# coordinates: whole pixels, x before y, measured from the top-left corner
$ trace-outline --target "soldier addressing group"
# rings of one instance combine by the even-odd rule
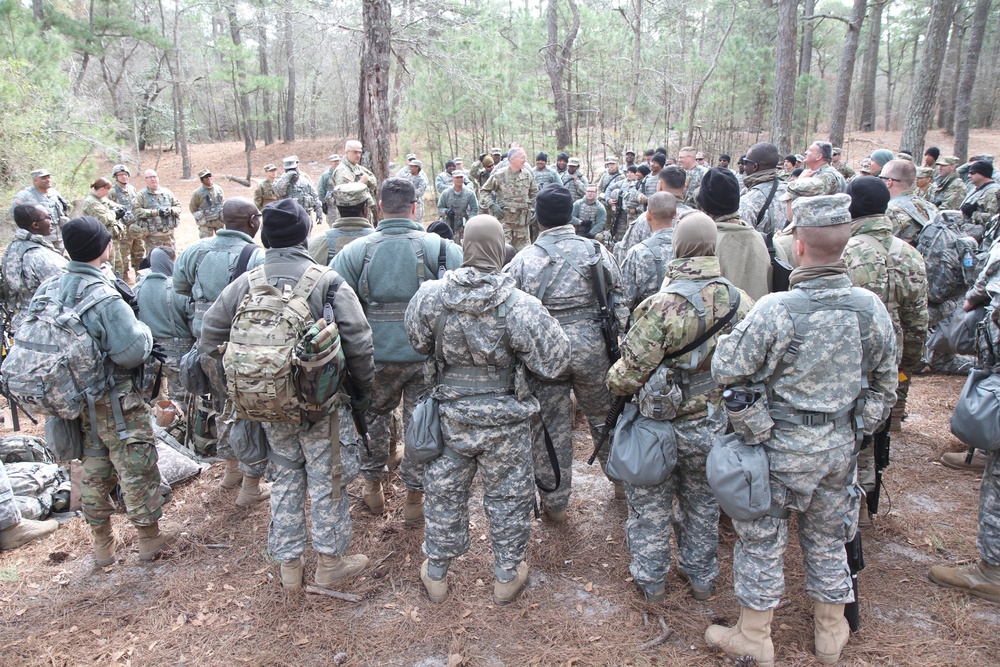
[[[533,176],[525,169],[526,155],[524,149],[516,148],[508,156],[509,163],[507,167],[494,172],[481,188],[479,196],[479,210],[492,213],[504,227],[507,240],[517,251],[532,243],[530,226],[533,222],[535,201],[538,191],[538,186]]]
[[[334,186],[346,183],[359,182],[365,185],[368,190],[369,221],[374,224],[376,210],[377,182],[374,174],[366,167],[360,164],[363,148],[361,142],[354,140],[349,140],[345,144],[343,160],[334,171],[332,181]]]
[[[202,185],[193,192],[189,205],[189,210],[193,215],[197,224],[200,238],[212,237],[223,225],[222,216],[222,208],[224,200],[222,187],[213,184],[213,176],[210,170],[204,169],[197,174]]]
[[[124,269],[121,275],[126,276],[130,268],[137,273],[145,255],[145,233],[137,223],[137,219],[134,211],[138,195],[135,187],[130,184],[130,170],[123,164],[118,164],[113,167],[112,172],[114,182],[107,198],[124,208],[125,214],[123,221],[127,228],[126,236],[115,245],[116,256],[120,258]]]
[[[323,212],[314,186],[309,176],[299,170],[299,159],[293,155],[283,159],[283,166],[285,172],[273,185],[273,191],[280,198],[292,199],[306,210],[314,213],[316,223],[321,223],[323,219]]]
[[[157,171],[149,169],[144,172],[146,186],[138,193],[133,211],[138,221],[137,223],[144,233],[148,252],[157,247],[166,246],[175,247],[174,231],[178,225],[181,212],[181,204],[170,190],[160,186]]]

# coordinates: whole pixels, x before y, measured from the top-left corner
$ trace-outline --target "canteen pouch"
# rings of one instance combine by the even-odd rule
[[[781,518],[788,517],[788,511],[780,508],[772,509],[768,458],[764,446],[744,444],[735,433],[717,435],[706,461],[706,475],[721,510],[735,520],[748,521],[759,519],[768,514]]]
[[[47,419],[44,427],[46,447],[55,458],[56,462],[67,462],[83,458],[84,453],[82,424],[79,418],[71,420],[53,416]]]
[[[437,458],[443,453],[444,445],[440,422],[439,401],[428,394],[418,402],[412,414],[411,419],[405,430],[405,456],[411,457],[421,464],[425,464]]]
[[[1000,376],[987,370],[973,369],[969,374],[958,400],[950,422],[950,431],[967,446],[989,452],[1000,449]]]
[[[211,392],[210,380],[201,365],[196,342],[190,350],[183,355],[179,362],[179,378],[182,386],[189,394],[200,396]]]
[[[753,404],[736,411],[725,405],[725,411],[734,432],[748,445],[757,445],[770,438],[771,433],[774,423],[769,413],[769,403],[766,397],[766,388],[762,385],[756,385],[745,389],[756,392],[759,397]]]
[[[661,484],[672,474],[677,462],[677,447],[676,434],[671,422],[644,417],[635,404],[627,402],[616,425],[611,449],[606,466],[606,472],[611,477],[631,485],[644,486]]]
[[[677,410],[683,398],[682,390],[674,381],[674,375],[672,370],[661,364],[639,391],[637,399],[639,413],[646,418],[656,420],[673,420],[677,415]]]
[[[267,459],[268,445],[263,423],[240,419],[236,419],[229,429],[229,441],[237,459],[251,468],[265,463]]]

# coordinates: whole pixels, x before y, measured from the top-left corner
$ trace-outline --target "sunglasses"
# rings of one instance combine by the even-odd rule
[[[896,179],[891,177],[880,175],[877,177],[884,182],[901,182],[900,179]]]

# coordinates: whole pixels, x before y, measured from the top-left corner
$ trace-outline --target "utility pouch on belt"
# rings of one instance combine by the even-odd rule
[[[677,411],[683,399],[681,387],[674,382],[674,370],[660,364],[639,392],[637,401],[639,412],[643,417],[656,420],[673,420],[677,415]]]
[[[726,413],[734,431],[747,445],[755,445],[763,442],[770,437],[774,422],[769,413],[769,405],[765,385],[755,385],[748,387],[736,387],[730,388],[742,395],[750,394],[756,396],[751,403],[731,407],[729,402],[724,402]]]

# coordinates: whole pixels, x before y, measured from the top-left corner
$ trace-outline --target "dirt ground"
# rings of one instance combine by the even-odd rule
[[[508,608],[492,603],[492,559],[480,492],[473,496],[472,550],[452,565],[450,598],[442,605],[430,605],[419,579],[422,532],[402,525],[403,486],[394,473],[384,517],[366,513],[357,481],[350,489],[353,525],[352,552],[368,554],[372,564],[363,575],[340,589],[361,597],[353,603],[316,595],[285,596],[277,580],[277,569],[265,554],[268,508],[240,510],[234,506],[236,492],[219,489],[220,465],[176,490],[165,517],[183,524],[183,538],[161,560],[145,565],[138,560],[136,534],[122,515],[113,518],[123,560],[110,568],[96,568],[83,519],[72,519],[50,538],[0,555],[0,630],[3,665],[225,665],[410,665],[432,667],[515,665],[732,665],[704,645],[703,630],[712,622],[734,623],[739,611],[732,590],[732,535],[721,534],[718,594],[708,602],[696,602],[673,568],[668,576],[668,599],[662,607],[644,602],[630,582],[624,534],[626,502],[612,500],[612,487],[599,470],[584,464],[592,443],[582,427],[574,433],[577,455],[569,523],[559,526],[534,520],[528,557],[531,573],[527,590]],[[932,564],[974,561],[979,475],[947,470],[937,462],[942,452],[962,449],[947,427],[963,378],[917,375],[910,394],[909,417],[894,438],[892,466],[886,471],[882,513],[864,534],[866,568],[861,576],[862,629],[845,648],[842,665],[1000,665],[1000,607],[929,583],[926,574]],[[786,559],[786,594],[775,617],[773,633],[779,665],[814,665],[810,600],[802,589],[801,551],[793,538]],[[332,141],[260,148],[254,164],[276,161],[294,149],[315,182],[325,167],[325,157],[343,144]],[[239,173],[243,158],[239,144],[192,147],[195,172],[204,166]],[[185,204],[198,182],[177,180],[178,159],[164,154],[157,165],[163,181]],[[182,246],[198,238],[193,219],[185,212],[177,238]],[[990,132],[971,147],[1000,154],[1000,132]],[[229,196],[249,196],[253,190],[219,179]],[[315,567],[315,554],[307,555],[307,580]],[[891,139],[866,135],[874,148]],[[143,166],[154,166],[155,156],[147,156]]]

